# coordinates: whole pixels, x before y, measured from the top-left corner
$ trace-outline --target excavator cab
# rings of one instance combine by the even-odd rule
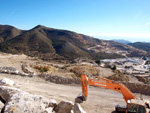
[[[146,109],[145,106],[133,103],[129,103],[131,104],[127,104],[127,108],[126,113],[146,113]]]

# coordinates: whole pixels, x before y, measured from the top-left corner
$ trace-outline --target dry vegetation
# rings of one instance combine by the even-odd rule
[[[35,66],[34,68],[39,70],[39,71],[43,73],[44,72],[48,72],[50,69],[50,67],[46,66]]]
[[[77,77],[79,77],[83,74],[97,75],[99,75],[99,70],[97,68],[90,66],[69,66],[71,67],[67,67],[67,70],[74,73]]]
[[[113,75],[106,78],[116,81],[126,81],[126,82],[130,80],[128,76],[124,75],[124,74],[117,70],[115,70]]]

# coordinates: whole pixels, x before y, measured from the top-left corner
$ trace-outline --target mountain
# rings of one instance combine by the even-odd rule
[[[149,52],[150,52],[150,43],[140,42],[136,42],[134,43],[129,43],[128,45],[132,46],[139,49]]]
[[[137,49],[131,46],[122,44],[112,41],[101,40],[88,36],[74,32],[66,30],[56,29],[50,28],[40,25],[37,26],[32,29],[24,31],[25,30],[20,30],[14,27],[10,26],[5,26],[1,25],[0,28],[2,32],[0,36],[3,40],[0,44],[0,51],[10,53],[16,54],[21,53],[32,56],[36,56],[40,58],[45,60],[58,59],[74,59],[80,57],[84,57],[92,59],[116,58],[131,56],[141,56],[145,54],[148,54],[143,50]],[[11,31],[9,32],[5,33],[7,32],[5,31]]]
[[[24,32],[24,31],[16,28],[12,26],[6,25],[0,25],[0,43],[5,41],[6,40],[12,39],[13,38],[19,35]]]
[[[127,44],[132,43],[130,41],[121,39],[113,39],[113,41],[124,44]]]

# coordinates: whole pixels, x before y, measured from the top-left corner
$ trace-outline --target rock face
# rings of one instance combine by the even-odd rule
[[[0,85],[10,86],[14,86],[14,81],[11,80],[6,78],[4,78],[0,80]]]

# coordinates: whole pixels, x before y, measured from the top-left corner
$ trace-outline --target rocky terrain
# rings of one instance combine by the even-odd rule
[[[14,85],[14,81],[13,81],[9,79],[3,78],[0,82],[1,86],[0,87],[0,94],[2,102],[5,105],[1,105],[2,111],[0,112],[5,113],[11,113],[9,112],[18,113],[55,113],[53,112],[60,113],[70,113],[71,111],[75,113],[81,112],[84,113],[86,112],[81,108],[80,104],[74,104],[73,102],[69,101],[62,101],[59,103],[55,102],[57,101],[53,99],[49,100],[49,99],[44,97],[40,95],[34,95],[26,92],[17,88],[11,87]]]
[[[60,62],[53,62],[55,61],[47,62],[43,61],[33,57],[29,57],[25,55],[15,55],[0,53],[0,84],[1,82],[0,90],[0,94],[2,98],[1,108],[3,108],[3,112],[12,112],[16,113],[27,112],[34,112],[39,113],[43,112],[48,113],[54,112],[59,113],[85,113],[83,112],[90,113],[114,113],[116,104],[126,105],[121,94],[112,90],[89,86],[89,90],[88,99],[83,103],[79,104],[75,104],[74,101],[81,91],[80,80],[80,74],[87,73],[93,75],[97,75],[101,77],[110,77],[111,79],[120,80],[117,78],[122,78],[121,81],[134,93],[135,93],[136,97],[140,98],[140,93],[142,93],[143,98],[148,100],[150,97],[150,91],[149,93],[150,86],[139,82],[136,78],[132,78],[132,76],[122,74],[121,72],[114,71],[109,68],[104,68],[99,66],[94,62],[92,60],[80,59],[75,60],[74,63]],[[8,79],[14,82],[4,82]],[[31,105],[27,103],[33,103]],[[3,106],[5,102],[5,107]],[[65,109],[69,111],[65,111]]]

